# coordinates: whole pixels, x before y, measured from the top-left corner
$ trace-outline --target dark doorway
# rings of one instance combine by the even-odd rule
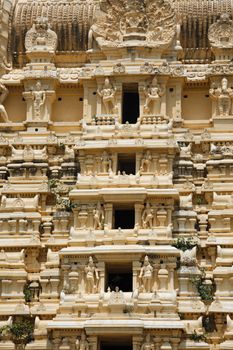
[[[131,350],[133,349],[132,344],[132,338],[126,338],[121,334],[120,334],[115,338],[113,335],[110,340],[109,338],[103,339],[100,340],[100,350]]]
[[[131,124],[136,124],[140,114],[139,103],[139,99],[138,84],[136,83],[132,83],[128,84],[123,84],[123,97],[122,118],[122,124],[124,124],[127,122]]]
[[[106,264],[106,271],[105,275],[106,277],[105,286],[106,292],[109,286],[111,290],[111,291],[115,291],[117,286],[121,292],[132,292],[132,277],[133,279],[132,270],[132,264],[131,262],[127,262],[123,263],[115,262],[117,263],[112,263]]]
[[[114,229],[119,229],[117,228],[126,229],[133,229],[135,225],[135,210],[133,209],[115,209],[114,225]]]
[[[101,343],[100,348],[100,350],[132,350],[132,346],[129,344],[107,344]]]
[[[136,158],[135,154],[119,154],[118,157],[118,172],[119,170],[121,174],[124,173],[128,175],[132,174],[135,175],[136,167]]]

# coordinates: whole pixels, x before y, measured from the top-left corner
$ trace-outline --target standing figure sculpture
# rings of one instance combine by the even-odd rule
[[[151,152],[148,150],[147,150],[142,159],[141,164],[141,170],[144,172],[149,172],[151,171],[151,167],[152,159]]]
[[[108,173],[112,171],[112,161],[111,159],[106,151],[104,151],[101,158],[101,162],[102,172],[104,173]]]
[[[147,334],[145,341],[142,345],[140,350],[154,350],[155,348],[154,344],[151,340],[151,338],[150,334]]]
[[[145,229],[149,228],[152,229],[153,227],[153,216],[154,218],[153,212],[153,208],[152,210],[149,203],[147,203],[145,208],[142,214],[142,227]]]
[[[144,113],[153,115],[160,114],[161,97],[162,97],[165,92],[166,91],[159,86],[156,75],[153,79],[151,84],[150,85],[150,86],[144,88],[144,92],[146,97],[146,101],[144,107]]]
[[[112,86],[108,78],[106,78],[102,90],[97,90],[99,96],[101,97],[103,105],[104,105],[106,115],[107,114],[111,114],[116,113],[116,108],[115,97],[116,91],[117,89]]]
[[[8,115],[4,106],[3,103],[6,98],[8,94],[8,90],[1,82],[0,85],[0,112],[1,118],[2,118],[4,122],[10,122],[9,117],[8,119]]]
[[[99,280],[99,275],[94,263],[92,257],[89,257],[89,261],[85,268],[86,282],[86,290],[88,294],[90,294],[95,293],[97,289],[97,285]]]
[[[104,212],[102,207],[100,203],[98,203],[96,209],[93,210],[93,214],[94,224],[93,226],[94,230],[99,230],[103,229],[104,223]]]
[[[148,256],[145,256],[142,268],[141,268],[139,276],[140,284],[141,287],[144,292],[150,293],[151,291],[151,287],[153,275],[153,268],[150,263],[149,260]]]
[[[44,90],[42,90],[42,86],[40,81],[39,80],[36,84],[35,90],[33,92],[32,90],[33,102],[33,113],[34,119],[43,119],[42,108],[44,106],[46,98],[46,95]]]
[[[213,100],[217,101],[217,115],[219,115],[222,117],[228,116],[232,114],[232,107],[233,89],[230,87],[228,87],[228,80],[225,78],[223,78],[219,87],[216,87],[215,83],[213,83],[211,88],[209,91],[210,96]]]

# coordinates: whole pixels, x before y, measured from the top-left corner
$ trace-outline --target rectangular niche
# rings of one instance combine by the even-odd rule
[[[116,287],[117,287],[123,292],[132,292],[133,275],[132,272],[132,263],[130,262],[126,262],[122,263],[117,261],[116,262],[106,263],[105,276],[105,290],[107,291],[110,286],[111,291],[115,291]]]
[[[122,334],[116,335],[111,334],[111,338],[110,336],[101,337],[99,341],[99,343],[98,350],[131,350],[133,349],[132,342],[132,338],[130,337],[124,337],[126,336]]]
[[[122,174],[124,173],[128,175],[132,174],[135,175],[136,169],[136,155],[134,154],[118,154],[118,162],[117,171],[121,173]]]
[[[212,102],[209,96],[209,89],[206,85],[206,87],[201,86],[192,86],[188,87],[186,86],[182,93],[182,118],[185,120],[205,120],[205,121],[210,119],[212,115]]]
[[[124,124],[127,122],[130,124],[136,124],[140,114],[140,102],[139,97],[138,84],[136,83],[126,83],[128,84],[123,84],[122,93],[122,124]]]
[[[125,229],[133,229],[135,225],[135,210],[133,206],[125,207],[118,206],[113,209],[113,228],[116,229],[120,229],[118,228]]]

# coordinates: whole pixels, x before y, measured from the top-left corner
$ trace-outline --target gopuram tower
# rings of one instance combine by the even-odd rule
[[[233,350],[233,0],[0,0],[0,283],[0,350]]]

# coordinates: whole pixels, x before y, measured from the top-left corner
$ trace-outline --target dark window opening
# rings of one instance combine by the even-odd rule
[[[122,119],[122,124],[124,124],[127,122],[131,124],[136,124],[140,114],[139,105],[139,99],[138,84],[132,83],[130,84],[123,84],[123,98]]]
[[[135,210],[133,209],[115,209],[114,216],[114,228],[117,229],[119,228],[124,229],[133,229],[135,225]]]
[[[133,279],[132,270],[132,263],[128,263],[120,264],[116,263],[107,264],[106,267],[106,274],[105,272],[106,280],[105,287],[106,291],[107,291],[109,287],[111,291],[116,291],[116,288],[123,292],[132,292],[132,277]]]
[[[112,344],[107,344],[101,343],[100,348],[100,350],[132,350],[132,346],[129,344],[117,344],[115,343],[111,345]]]
[[[119,154],[118,157],[118,171],[119,173],[119,170],[122,175],[124,173],[128,175],[133,174],[134,176],[136,169],[136,158],[135,154]]]

